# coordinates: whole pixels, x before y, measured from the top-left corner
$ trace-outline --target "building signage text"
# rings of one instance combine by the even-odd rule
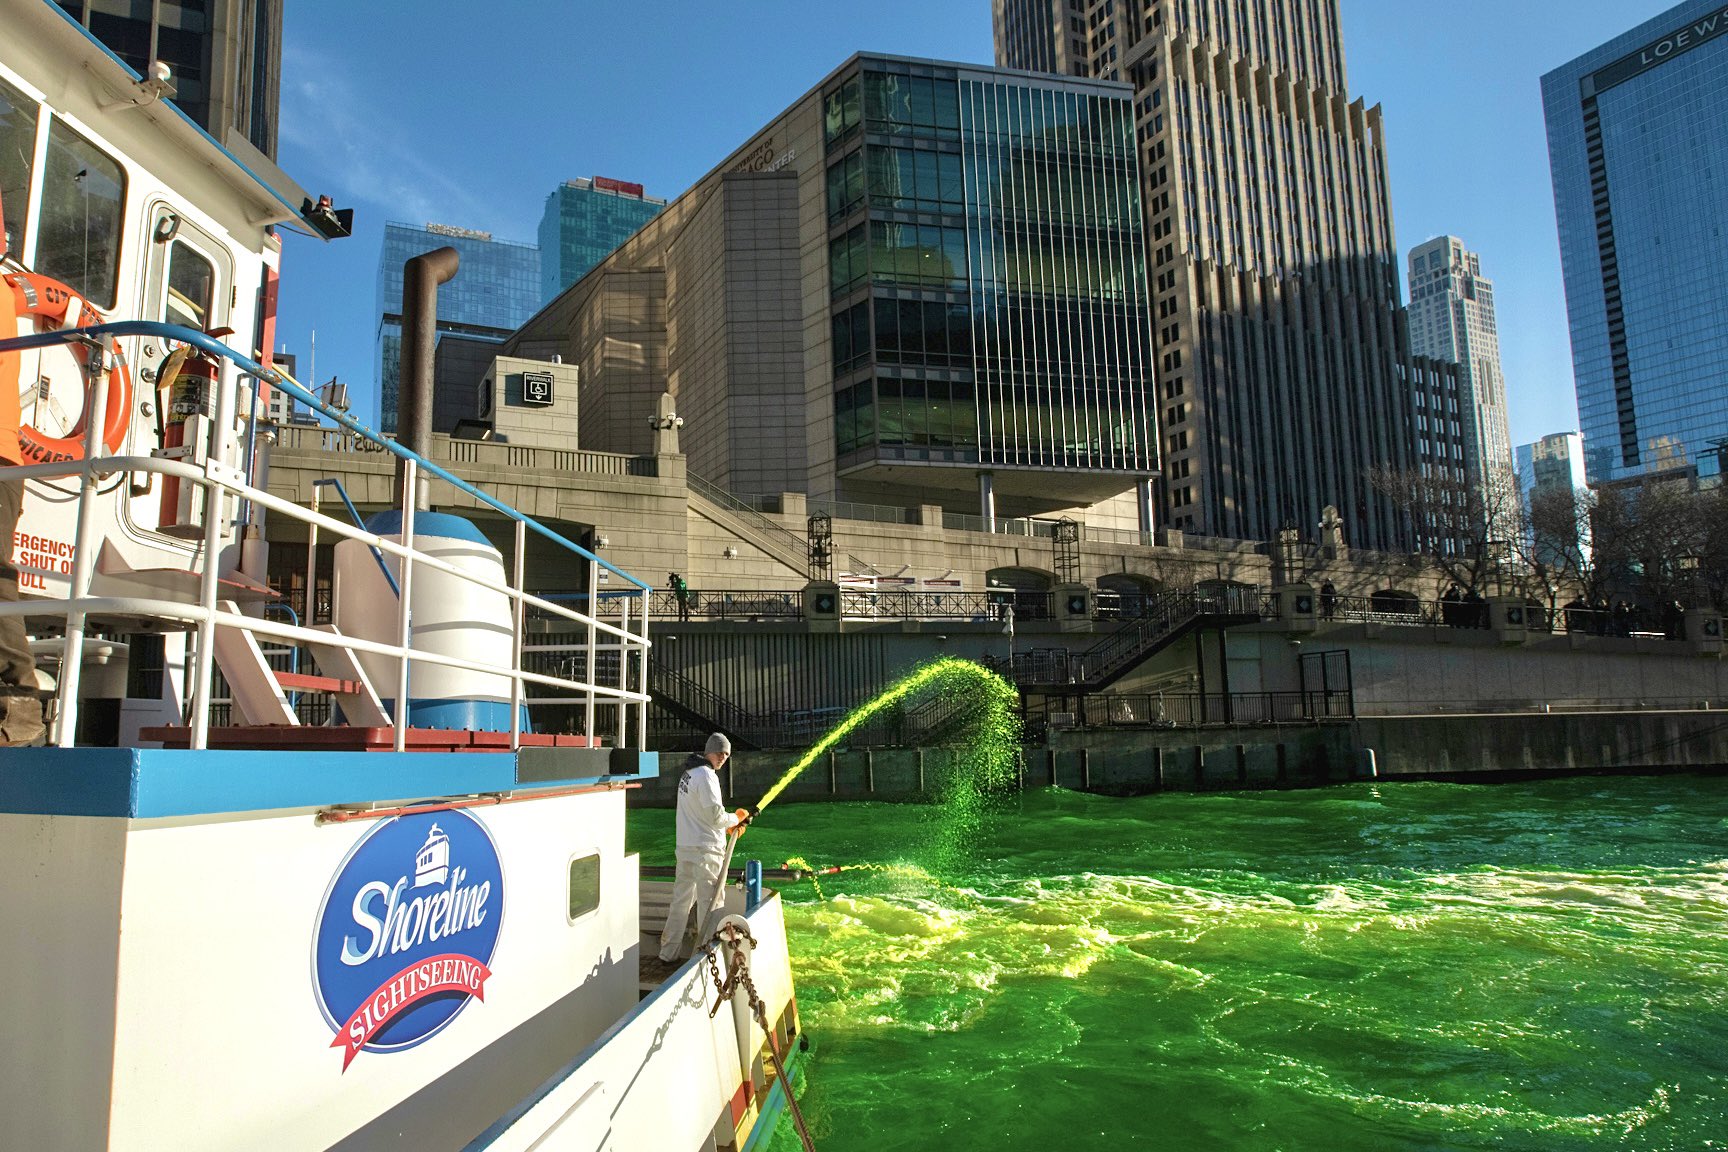
[[[1599,94],[1644,72],[1671,58],[1728,33],[1728,6],[1698,19],[1602,69],[1588,77],[1588,94]]]
[[[797,152],[794,146],[776,154],[773,137],[769,136],[762,139],[731,171],[735,173],[767,173],[776,172],[786,167],[796,159]]]

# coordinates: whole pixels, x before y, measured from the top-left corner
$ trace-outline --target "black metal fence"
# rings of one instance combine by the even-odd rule
[[[1303,691],[1217,694],[1172,693],[1114,693],[1045,698],[1032,708],[1027,718],[1049,728],[1186,728],[1313,723],[1327,721],[1344,721],[1354,718],[1354,695],[1347,689]]]

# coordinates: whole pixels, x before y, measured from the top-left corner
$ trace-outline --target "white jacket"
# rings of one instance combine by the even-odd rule
[[[679,783],[676,811],[676,852],[682,856],[719,856],[724,853],[727,831],[739,823],[737,816],[723,805],[717,774],[711,765],[702,756],[691,756]]]

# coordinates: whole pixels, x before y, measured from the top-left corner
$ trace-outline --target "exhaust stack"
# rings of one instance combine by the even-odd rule
[[[399,364],[397,439],[403,446],[423,456],[429,452],[432,432],[433,392],[438,287],[452,279],[459,269],[460,259],[457,249],[448,246],[409,259],[404,263],[403,336]],[[421,475],[414,494],[402,492],[405,463],[397,459],[397,486],[405,508],[411,495],[417,510],[429,510],[429,480]]]

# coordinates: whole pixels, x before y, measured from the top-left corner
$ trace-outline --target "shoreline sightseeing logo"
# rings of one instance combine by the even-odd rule
[[[503,918],[504,884],[498,850],[483,825],[464,811],[449,809],[393,818],[371,829],[349,853],[327,890],[317,917],[312,956],[314,990],[321,1012],[336,1034],[330,1047],[343,1049],[343,1073],[361,1051],[394,1052],[414,1047],[442,1031],[472,999],[482,1000]]]

